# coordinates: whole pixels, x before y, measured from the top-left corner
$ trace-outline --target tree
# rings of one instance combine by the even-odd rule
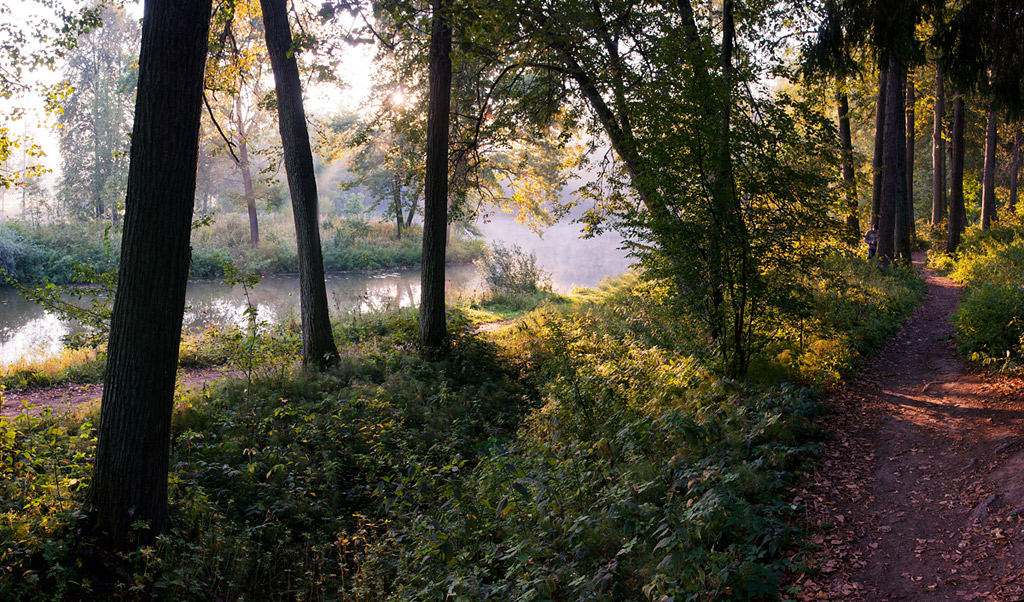
[[[963,185],[964,163],[964,132],[965,106],[962,94],[955,94],[954,109],[951,136],[950,197],[946,252],[951,253],[955,252],[959,245],[961,236],[966,224],[966,211]]]
[[[932,161],[933,172],[932,187],[932,201],[931,224],[935,226],[941,223],[946,216],[945,141],[943,134],[945,115],[945,96],[944,81],[941,67],[936,65],[935,103],[933,109],[933,128]]]
[[[846,91],[839,86],[836,93],[836,103],[839,126],[842,172],[847,201],[847,214],[846,223],[856,241],[859,241],[860,229],[858,217],[858,205],[853,150],[848,97]]]
[[[881,208],[883,173],[883,159],[886,118],[886,108],[888,72],[888,64],[879,67],[878,88],[875,107],[875,126],[872,167],[872,203],[871,224],[877,227]]]
[[[1012,156],[1010,171],[1010,187],[1008,203],[1008,211],[1012,214],[1016,212],[1016,208],[1018,197],[1018,185],[1021,166],[1021,148],[1024,143],[1024,130],[1017,129],[1014,139],[1013,147],[1011,152]]]
[[[905,128],[906,138],[905,144],[906,148],[905,159],[907,217],[906,228],[911,240],[915,235],[914,200],[914,173],[915,151],[915,115],[916,89],[912,74],[908,74],[906,88],[906,123]]]
[[[215,102],[207,104],[211,119],[217,121],[218,132],[223,135],[228,153],[241,177],[250,231],[250,247],[258,245],[260,238],[253,174],[254,168],[251,156],[253,145],[265,128],[264,89],[264,67],[267,59],[259,6],[255,0],[221,4],[216,16],[217,30],[211,32],[211,66],[207,69],[206,84]],[[216,102],[216,93],[224,93],[228,98],[221,103]],[[227,131],[219,129],[222,121]]]
[[[147,0],[144,10],[137,96],[131,147],[120,270],[113,310],[95,463],[88,496],[89,527],[105,545],[121,548],[151,540],[167,529],[167,489],[171,412],[190,256],[189,243],[195,186],[203,77],[211,9],[211,0]],[[146,527],[137,533],[139,523]]]
[[[284,154],[284,160],[292,203],[296,232],[300,286],[300,305],[304,365],[324,370],[337,364],[338,354],[330,323],[319,229],[318,198],[312,155],[303,105],[301,84],[296,56],[298,48],[293,45],[285,0],[260,0],[268,50],[274,75],[278,118]]]
[[[419,346],[430,356],[447,345],[447,329],[445,313],[445,256],[448,215],[448,177],[449,123],[452,76],[451,52],[452,44],[452,27],[449,19],[450,3],[446,0],[432,0],[431,30],[429,60],[429,75],[424,194],[424,220],[421,271],[421,295],[419,311]]]
[[[107,216],[115,224],[119,218],[118,204],[123,201],[127,176],[128,148],[137,75],[135,62],[139,35],[138,24],[120,9],[108,7],[102,11],[103,26],[80,38],[77,47],[69,52],[64,72],[73,91],[65,100],[58,120],[60,144],[63,166],[59,197],[66,215],[99,219]]]
[[[982,230],[988,230],[991,226],[991,222],[996,219],[995,174],[998,117],[991,102],[987,114],[987,123],[982,188],[981,211],[981,222],[980,226]]]
[[[32,20],[30,28],[22,20],[14,18],[9,3],[0,4],[0,72],[0,98],[9,101],[37,92],[42,99],[47,114],[53,114],[70,91],[66,82],[49,85],[27,83],[34,79],[28,75],[37,70],[54,70],[67,53],[76,47],[79,38],[101,24],[100,7],[92,6],[72,10],[53,0],[37,0],[32,3],[24,3],[48,13]],[[24,109],[15,107],[0,119],[0,187],[7,189],[25,178],[37,176],[49,170],[40,163],[25,164],[13,171],[8,167],[10,158],[17,149],[22,149],[24,156],[39,159],[45,155],[42,148],[27,136],[18,136],[11,131],[11,124],[25,117]]]

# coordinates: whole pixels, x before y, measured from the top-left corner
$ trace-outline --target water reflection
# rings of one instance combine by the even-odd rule
[[[582,241],[574,224],[557,224],[547,230],[542,239],[525,227],[511,222],[511,218],[500,215],[482,229],[491,237],[511,243],[518,242],[525,250],[535,252],[542,268],[551,273],[555,291],[567,292],[575,286],[596,286],[605,277],[626,271],[629,261],[617,247],[622,241],[613,235]],[[61,349],[61,337],[82,330],[76,325],[61,322],[37,305],[25,301],[14,289],[0,287],[0,367],[24,360],[39,359],[55,353]],[[371,273],[330,274],[325,278],[333,317],[348,311],[368,312],[394,307],[408,307],[417,304],[420,294],[420,276],[418,268]],[[220,327],[243,326],[248,323],[245,290],[239,285],[232,288],[222,281],[211,280],[189,282],[184,328],[193,333],[215,325]],[[266,276],[249,294],[249,300],[256,309],[258,320],[272,323],[299,317],[299,287],[297,275]],[[447,266],[447,287],[448,295],[471,294],[480,288],[481,280],[474,265]]]

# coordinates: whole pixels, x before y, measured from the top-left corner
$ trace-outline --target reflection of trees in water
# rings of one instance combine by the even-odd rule
[[[0,367],[24,359],[41,359],[59,352],[64,336],[82,331],[77,325],[65,323],[48,314],[39,306],[26,301],[13,289],[0,289]],[[355,310],[361,313],[417,305],[420,292],[420,275],[417,269],[375,273],[332,274],[327,277],[328,293],[333,317],[337,318],[349,311]],[[183,327],[187,332],[200,332],[212,326],[223,328],[247,325],[245,292],[241,287],[231,287],[222,281],[194,281],[189,284]],[[266,276],[250,293],[250,299],[257,309],[257,319],[270,324],[296,317],[299,311],[298,281],[297,276]],[[473,285],[477,278],[476,268],[469,264],[448,267],[448,294],[457,294]]]

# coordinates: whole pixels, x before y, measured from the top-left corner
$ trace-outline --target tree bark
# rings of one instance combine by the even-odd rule
[[[1018,190],[1019,174],[1021,166],[1021,148],[1024,143],[1024,130],[1017,130],[1015,137],[1015,141],[1013,151],[1013,158],[1010,176],[1010,191],[1008,203],[1008,212],[1015,215],[1018,195]]]
[[[848,98],[846,92],[840,89],[836,93],[836,98],[841,148],[841,155],[842,172],[847,203],[847,212],[846,223],[854,238],[853,242],[859,242],[860,236],[860,229],[858,215],[858,204],[855,174],[853,162],[853,152],[851,128],[849,114]]]
[[[966,212],[963,187],[964,167],[964,132],[965,108],[962,95],[957,93],[954,104],[953,122],[951,136],[951,146],[950,201],[946,251],[951,254],[957,250],[966,221]]]
[[[885,124],[888,64],[881,66],[879,70],[878,93],[876,99],[876,112],[873,161],[872,162],[872,202],[871,225],[878,225],[880,217],[880,207],[882,192],[882,173]]]
[[[906,87],[906,99],[905,154],[907,218],[906,225],[910,241],[915,235],[914,186],[915,146],[915,114],[916,92],[915,84],[910,74],[908,73]],[[907,262],[909,262],[909,249]]]
[[[172,403],[190,257],[189,241],[195,190],[203,78],[212,0],[147,0],[144,9],[134,127],[132,136],[120,270],[112,317],[95,463],[88,496],[88,525],[104,545],[120,549],[150,541],[167,528],[167,483]],[[133,523],[146,523],[144,531],[134,535]]]
[[[451,57],[452,31],[447,12],[450,6],[449,0],[432,0],[432,27],[429,54],[429,77],[425,180],[424,216],[421,270],[421,295],[419,311],[419,344],[425,355],[431,355],[444,348],[447,343],[447,334],[445,312],[445,261],[447,217],[449,128],[452,74]]]
[[[396,222],[396,239],[401,241],[402,233],[403,219],[401,203],[401,176],[397,168],[392,176],[393,194],[393,205]]]
[[[991,222],[997,219],[995,191],[995,169],[998,119],[991,100],[987,117],[987,130],[982,192],[981,225],[981,230],[988,230],[991,226]]]
[[[323,370],[337,364],[339,358],[330,323],[319,229],[318,198],[313,161],[304,111],[300,79],[290,31],[285,0],[260,0],[269,56],[274,75],[280,130],[286,171],[292,203],[296,233],[300,287],[301,326],[303,345],[303,364]]]
[[[903,252],[898,244],[906,228],[904,223],[906,210],[905,195],[906,178],[903,170],[905,141],[903,132],[904,114],[903,98],[905,69],[896,59],[890,59],[887,70],[885,101],[883,152],[883,164],[878,229],[879,233],[878,252],[879,260],[884,264],[894,261],[897,251]]]
[[[238,166],[240,170],[242,178],[244,196],[246,204],[249,222],[250,236],[250,246],[254,248],[258,245],[260,238],[259,229],[251,171],[248,155],[247,146],[247,140],[243,137],[238,141],[239,157]]]
[[[932,180],[932,204],[931,223],[934,227],[943,221],[946,213],[945,147],[945,140],[943,136],[945,113],[945,96],[943,76],[941,69],[937,64],[936,73],[936,84],[933,125],[932,165],[933,169]]]

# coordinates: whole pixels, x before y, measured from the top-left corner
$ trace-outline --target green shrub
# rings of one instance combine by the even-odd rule
[[[484,282],[491,292],[505,294],[530,294],[545,290],[550,290],[550,285],[547,281],[548,277],[537,265],[535,253],[526,254],[516,243],[507,248],[496,242],[477,263],[483,274]]]

